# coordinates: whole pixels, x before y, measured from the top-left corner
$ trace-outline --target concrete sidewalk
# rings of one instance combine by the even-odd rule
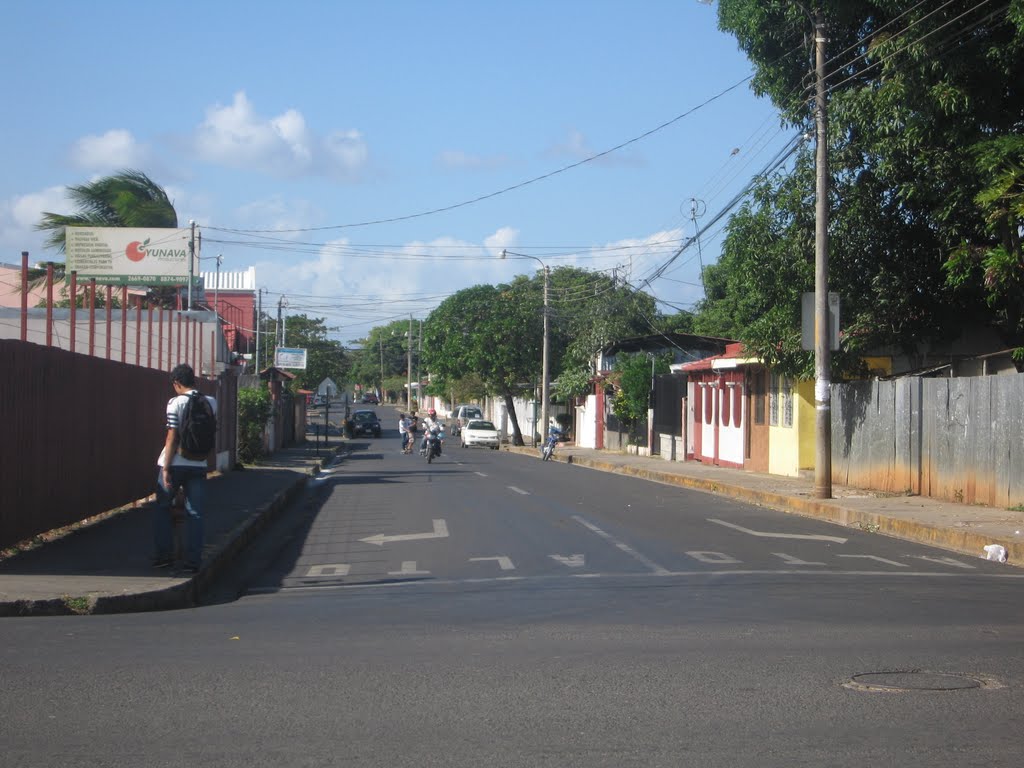
[[[261,529],[303,489],[308,479],[335,457],[342,441],[334,439],[329,449],[311,442],[281,451],[259,465],[210,477],[207,486],[204,563],[200,573],[188,577],[171,570],[156,570],[151,566],[154,505],[147,504],[114,515],[0,562],[0,616],[110,613],[181,608],[195,605],[199,594]]]
[[[833,499],[819,500],[813,496],[813,479],[780,476],[706,465],[696,461],[682,462],[560,445],[552,459],[574,465],[713,493],[791,513],[827,520],[842,525],[913,541],[977,557],[985,557],[984,545],[997,544],[1006,548],[1007,565],[1024,566],[1024,511],[961,504],[920,496],[895,495],[843,486],[833,485]],[[539,457],[539,448],[510,448],[507,450]]]

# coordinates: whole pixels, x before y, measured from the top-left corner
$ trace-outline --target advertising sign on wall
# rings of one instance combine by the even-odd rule
[[[187,284],[191,228],[104,228],[65,227],[66,273],[76,271],[78,281],[94,278],[101,284],[163,285]]]

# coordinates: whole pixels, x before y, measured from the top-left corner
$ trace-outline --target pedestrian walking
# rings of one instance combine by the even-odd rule
[[[190,365],[180,364],[171,371],[171,381],[175,394],[166,405],[166,436],[164,446],[158,459],[157,500],[154,523],[154,567],[162,568],[173,564],[172,502],[178,490],[182,491],[185,507],[185,539],[183,572],[196,574],[201,567],[204,538],[203,516],[206,486],[207,461],[215,443],[217,402],[213,397],[203,395],[197,391],[195,374]]]
[[[401,443],[401,453],[408,453],[407,446],[409,438],[409,430],[411,422],[404,413],[400,413],[398,426]]]

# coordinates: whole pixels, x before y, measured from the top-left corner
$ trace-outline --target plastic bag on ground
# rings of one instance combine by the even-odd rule
[[[985,553],[985,559],[992,561],[1002,562],[1006,562],[1007,556],[1005,547],[995,544],[990,544],[983,547]]]

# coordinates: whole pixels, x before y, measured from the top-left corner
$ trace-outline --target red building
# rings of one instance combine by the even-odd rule
[[[242,272],[200,272],[203,281],[206,304],[220,315],[223,326],[223,333],[229,351],[239,354],[250,354],[255,352],[256,292],[255,267],[250,267]]]

